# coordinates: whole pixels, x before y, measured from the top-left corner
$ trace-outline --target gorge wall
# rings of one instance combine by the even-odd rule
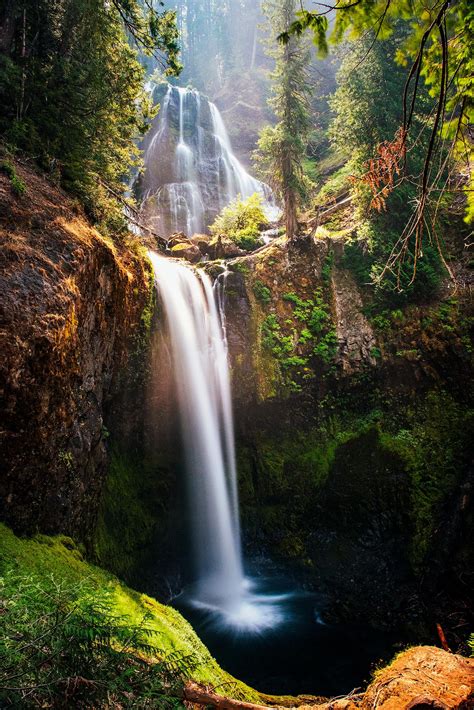
[[[27,188],[21,197],[15,195],[7,175],[0,173],[1,305],[1,391],[4,404],[2,430],[2,473],[0,481],[1,518],[20,532],[66,533],[90,545],[96,525],[99,505],[108,468],[106,414],[116,392],[119,374],[133,348],[150,288],[150,271],[142,255],[125,243],[108,241],[92,228],[71,199],[26,165],[17,163],[15,169]]]
[[[402,623],[429,639],[435,617],[449,607],[458,638],[467,637],[467,614],[459,612],[471,584],[465,572],[472,563],[472,471],[468,457],[472,423],[469,390],[471,348],[468,337],[469,306],[465,291],[441,294],[430,302],[395,309],[374,307],[373,296],[348,267],[342,243],[336,239],[304,239],[291,250],[280,240],[256,253],[230,261],[226,285],[226,308],[238,436],[239,480],[245,544],[248,555],[272,553],[311,586],[329,592],[325,618],[340,621],[354,617],[390,629]],[[25,199],[14,197],[7,176],[0,176],[0,209],[2,237],[2,391],[5,401],[1,478],[2,518],[19,532],[63,532],[86,544],[91,555],[127,580],[139,581],[154,559],[157,593],[164,598],[163,569],[174,575],[180,539],[185,539],[179,434],[170,376],[169,348],[160,329],[161,307],[155,305],[146,258],[131,242],[111,244],[92,229],[68,198],[26,166],[17,167],[28,188]],[[436,610],[426,608],[428,591],[439,590]],[[222,273],[222,265],[211,262],[206,267],[212,276]]]
[[[453,298],[448,288],[430,301],[397,308],[376,305],[371,288],[358,286],[356,274],[349,268],[341,240],[305,238],[291,250],[282,240],[248,257],[231,260],[227,286],[227,317],[236,409],[242,515],[248,552],[276,555],[295,566],[312,587],[328,594],[326,618],[335,621],[357,619],[389,629],[401,623],[408,632],[428,638],[435,630],[434,616],[442,617],[443,593],[463,606],[470,593],[470,527],[472,520],[472,468],[469,454],[473,423],[470,395],[469,293],[460,289]],[[459,639],[468,633],[470,612],[459,612]],[[436,610],[426,601],[435,589],[439,595]]]

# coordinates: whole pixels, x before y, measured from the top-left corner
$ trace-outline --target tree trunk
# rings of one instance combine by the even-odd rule
[[[0,52],[4,53],[8,55],[10,54],[15,28],[15,19],[17,7],[15,0],[7,0],[0,14]]]

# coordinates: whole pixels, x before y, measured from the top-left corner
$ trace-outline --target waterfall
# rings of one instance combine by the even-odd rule
[[[208,276],[172,260],[150,253],[158,290],[165,309],[171,344],[185,450],[192,525],[192,536],[197,577],[196,596],[202,601],[228,607],[238,603],[244,582],[240,542],[232,409],[226,345],[213,288]]]
[[[241,547],[236,463],[232,406],[224,312],[226,271],[213,285],[206,274],[180,262],[148,252],[154,269],[156,287],[164,308],[170,340],[174,374],[178,397],[185,455],[193,553],[196,580],[188,594],[193,605],[215,615],[222,624],[239,630],[256,631],[274,626],[281,622],[281,610],[277,607],[283,598],[254,593],[252,581],[244,577]]]
[[[162,106],[145,141],[144,150],[145,172],[140,186],[143,216],[148,225],[165,236],[181,230],[190,236],[194,233],[205,232],[223,207],[239,195],[245,199],[257,192],[262,196],[269,219],[274,219],[278,215],[270,188],[250,175],[234,154],[223,120],[216,106],[196,90],[168,85],[161,102]]]

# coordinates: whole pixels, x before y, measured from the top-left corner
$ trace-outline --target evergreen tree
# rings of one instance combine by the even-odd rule
[[[413,139],[407,138],[407,153],[391,151],[387,154],[395,167],[393,189],[384,192],[383,186],[376,190],[376,198],[366,182],[369,167],[375,163],[374,157],[378,149],[383,159],[385,148],[392,146],[392,141],[402,121],[402,96],[406,78],[405,68],[397,63],[395,58],[408,33],[407,24],[399,22],[389,38],[375,42],[373,33],[369,33],[355,42],[344,46],[344,56],[337,75],[337,89],[329,101],[334,114],[329,129],[331,144],[337,153],[348,157],[344,169],[348,176],[348,186],[352,191],[359,236],[365,247],[366,272],[363,278],[365,282],[373,280],[381,293],[398,301],[409,296],[424,296],[435,291],[440,279],[440,262],[438,254],[431,244],[427,244],[418,265],[417,283],[412,283],[413,269],[413,257],[407,254],[404,268],[387,274],[382,283],[379,278],[393,248],[410,219],[413,203],[416,197],[416,179],[422,170],[428,137],[422,127],[428,122],[433,105],[425,86],[420,82],[416,116],[413,117]]]
[[[368,31],[374,31],[373,45],[378,40],[385,40],[393,33],[401,19],[406,21],[408,29],[404,42],[397,52],[397,61],[405,67],[406,84],[400,101],[402,108],[402,121],[389,149],[406,153],[409,135],[413,132],[423,78],[435,102],[432,121],[426,122],[429,132],[422,168],[418,181],[416,198],[411,219],[402,232],[387,265],[390,270],[398,268],[407,255],[413,259],[413,279],[417,270],[417,261],[423,254],[423,235],[427,233],[426,224],[431,221],[435,230],[441,197],[446,182],[443,166],[439,167],[438,160],[450,139],[451,144],[448,154],[456,158],[466,176],[466,219],[468,223],[474,220],[473,173],[471,169],[473,151],[470,133],[474,110],[474,6],[471,0],[443,1],[427,4],[421,0],[357,0],[356,2],[336,3],[331,7],[335,16],[331,38],[337,42],[348,36],[352,39],[366,36]],[[311,29],[316,44],[322,49],[326,49],[327,7],[309,11],[301,6],[295,21],[279,38],[285,43],[293,36],[300,36],[305,29]],[[393,186],[393,174],[387,162],[384,189],[390,191]],[[383,177],[379,171],[368,177],[380,187]],[[378,165],[383,164],[380,154],[376,161]]]
[[[113,193],[124,194],[130,165],[137,159],[136,139],[146,128],[151,111],[150,101],[143,89],[143,70],[137,58],[138,50],[160,57],[171,73],[179,71],[177,33],[173,13],[145,11],[138,0],[116,0],[106,3],[101,0],[9,0],[0,11],[0,133],[7,144],[33,155],[43,167],[83,201],[93,219],[108,222],[110,228],[115,230],[123,225],[122,208],[113,197]]]
[[[307,69],[310,58],[309,49],[304,39],[293,34],[285,44],[275,42],[279,34],[288,30],[294,20],[296,0],[267,0],[261,5],[268,22],[270,39],[267,52],[275,61],[275,67],[272,73],[272,94],[269,103],[279,122],[273,127],[266,127],[261,133],[256,154],[256,161],[264,178],[271,184],[283,202],[287,237],[292,242],[298,234],[297,213],[298,207],[305,198],[307,185],[302,166],[311,123],[309,108],[310,87],[307,74]]]
[[[328,101],[334,115],[329,128],[329,137],[334,148],[342,154],[347,154],[349,148],[352,162],[359,165],[372,157],[376,146],[383,141],[390,140],[400,125],[402,118],[402,108],[400,100],[405,82],[405,69],[395,63],[394,58],[399,43],[396,38],[374,44],[373,33],[369,33],[355,44],[346,44],[343,49],[343,58],[336,76],[337,88]]]

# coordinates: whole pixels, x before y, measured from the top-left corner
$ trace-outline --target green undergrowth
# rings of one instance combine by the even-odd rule
[[[338,451],[344,444],[359,437],[374,425],[370,418],[362,418],[346,424],[334,417],[327,426],[321,425],[305,430],[296,430],[288,434],[279,430],[275,436],[261,431],[248,449],[245,445],[237,447],[240,493],[244,519],[250,528],[255,524],[255,532],[276,544],[275,550],[285,558],[289,558],[300,565],[312,567],[313,563],[306,548],[307,530],[311,529],[314,506],[331,474],[331,469]]]
[[[14,193],[17,197],[21,197],[26,191],[26,186],[24,182],[18,175],[12,162],[8,160],[3,160],[0,164],[0,171],[7,175],[10,181],[11,187]]]
[[[274,313],[270,313],[264,317],[261,326],[261,346],[276,359],[280,367],[283,384],[292,391],[301,392],[304,381],[311,379],[315,376],[313,357],[328,366],[332,364],[337,352],[337,338],[331,315],[330,307],[324,296],[323,288],[316,288],[311,298],[305,299],[293,292],[287,292],[282,295],[282,300],[291,304],[292,313],[290,318],[284,318]],[[270,300],[270,293],[264,302],[266,306]]]
[[[165,697],[172,707],[183,707],[172,696],[187,676],[216,688],[225,687],[227,696],[257,701],[258,694],[222,670],[188,624],[177,611],[127,587],[111,574],[85,561],[80,551],[71,539],[65,536],[51,537],[40,535],[30,539],[19,539],[6,526],[0,525],[0,555],[1,589],[0,637],[2,641],[0,660],[0,699],[14,698],[14,707],[106,707],[109,696],[122,703],[119,707],[169,707],[156,697]],[[154,682],[147,667],[151,659],[159,665]],[[45,689],[45,695],[38,693],[38,686]],[[78,665],[76,674],[72,675],[75,661]],[[34,704],[36,696],[45,704]],[[82,700],[75,702],[76,691]],[[39,640],[41,628],[46,632]],[[81,670],[87,675],[79,676]]]

